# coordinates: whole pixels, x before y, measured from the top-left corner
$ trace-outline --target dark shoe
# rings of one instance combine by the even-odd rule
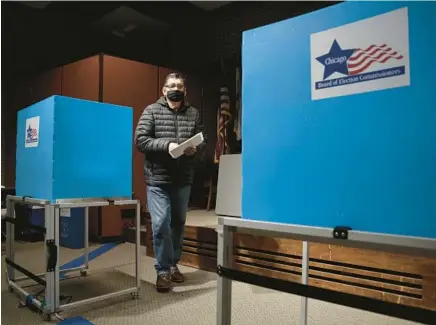
[[[185,280],[184,275],[180,272],[178,268],[176,267],[177,268],[173,268],[171,272],[171,281],[175,283],[183,283]]]
[[[163,274],[157,276],[156,285],[156,289],[157,291],[162,293],[165,292],[169,292],[171,289],[171,278],[169,274]]]

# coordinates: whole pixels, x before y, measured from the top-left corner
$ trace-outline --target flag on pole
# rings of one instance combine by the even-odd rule
[[[227,130],[231,117],[230,108],[229,101],[230,103],[228,88],[226,87],[220,87],[220,106],[217,113],[217,139],[214,158],[214,162],[218,164],[221,155],[230,153],[228,143],[228,134]]]
[[[236,135],[236,140],[239,141],[242,139],[242,132],[241,128],[242,120],[242,113],[241,92],[241,83],[240,68],[236,68],[236,94],[235,111],[234,130],[233,130]]]

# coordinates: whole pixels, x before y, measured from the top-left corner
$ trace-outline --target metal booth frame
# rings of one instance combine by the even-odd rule
[[[370,249],[430,257],[436,257],[436,239],[393,235],[354,231],[347,227],[325,228],[257,221],[230,217],[219,217],[218,227],[217,266],[218,280],[216,325],[231,325],[232,280],[301,296],[301,304],[300,325],[307,325],[308,303],[308,298],[319,300],[390,316],[426,324],[436,324],[436,311],[417,307],[407,306],[346,293],[334,291],[314,286],[308,285],[309,265],[309,242],[316,242],[349,247]],[[237,232],[260,236],[267,236],[293,239],[302,241],[302,268],[301,283],[287,281],[253,274],[233,269],[233,235]]]
[[[46,320],[51,320],[53,316],[62,319],[59,313],[65,310],[119,296],[131,294],[134,299],[139,298],[141,282],[140,275],[140,210],[140,201],[123,198],[81,199],[69,199],[57,200],[54,204],[47,200],[16,196],[7,196],[6,203],[7,212],[6,223],[6,278],[10,292],[15,292],[21,299],[23,304],[35,306],[43,315]],[[86,275],[89,268],[88,253],[89,246],[88,239],[89,227],[88,223],[90,207],[102,207],[111,205],[136,205],[135,258],[135,286],[130,288],[82,300],[61,305],[59,285],[60,279],[60,273],[64,274],[79,271],[82,276]],[[23,267],[15,263],[15,252],[14,248],[15,238],[15,207],[17,203],[25,204],[31,206],[39,206],[45,208],[45,229],[41,230],[45,232],[45,242],[46,268],[44,273],[34,274]],[[59,230],[60,212],[61,208],[85,208],[84,264],[82,266],[63,270],[59,270]],[[31,279],[45,287],[45,300],[41,302],[20,286],[18,282]],[[19,278],[15,277],[15,269],[26,276]]]

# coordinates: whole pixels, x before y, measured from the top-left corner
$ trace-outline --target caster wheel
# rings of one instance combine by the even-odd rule
[[[52,315],[50,314],[44,314],[43,316],[43,320],[49,322],[52,320]]]
[[[139,299],[140,296],[139,293],[132,293],[131,295],[133,300],[135,300]]]
[[[81,270],[80,273],[81,276],[86,276],[87,275],[87,271],[85,270]]]

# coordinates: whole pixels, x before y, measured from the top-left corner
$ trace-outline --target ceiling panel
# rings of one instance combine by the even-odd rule
[[[34,8],[39,9],[43,9],[52,1],[17,1],[17,2],[28,6]]]
[[[230,3],[232,2],[230,1],[190,1],[190,3],[206,11],[212,11]]]
[[[169,29],[171,25],[146,15],[136,10],[126,6],[122,6],[102,17],[96,24],[96,26],[112,33],[120,37],[126,37],[131,32],[148,34],[151,33],[158,33],[163,32]]]

